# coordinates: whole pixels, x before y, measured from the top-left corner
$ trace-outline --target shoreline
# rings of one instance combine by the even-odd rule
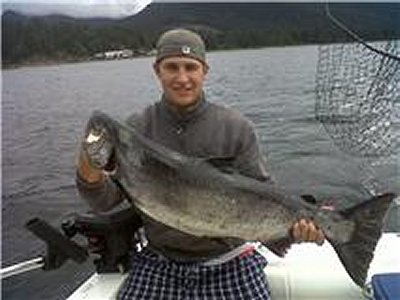
[[[50,66],[68,64],[90,62],[102,62],[107,61],[128,60],[132,59],[148,57],[152,57],[154,55],[134,55],[134,56],[125,58],[107,59],[96,59],[92,57],[82,58],[76,58],[58,59],[60,60],[52,59],[45,59],[29,60],[21,62],[15,63],[5,63],[1,62],[1,70],[7,70],[16,69],[24,67],[33,67]],[[287,47],[305,46],[335,44],[340,44],[357,43],[357,41],[345,42],[337,41],[332,42],[319,42],[301,43],[279,44],[265,46],[245,47],[235,47],[229,48],[231,47],[217,49],[207,50],[208,54],[212,53],[216,53],[224,51],[254,50],[266,48]],[[375,39],[365,41],[369,44],[385,41],[392,41],[394,40],[380,39]]]
[[[152,57],[144,55],[139,55],[125,58],[113,59],[100,59],[86,58],[68,59],[62,60],[64,59],[56,60],[52,59],[46,60],[34,60],[15,63],[3,63],[2,61],[1,68],[3,70],[16,69],[24,67],[36,67],[49,66],[80,63],[91,62],[97,62],[114,61],[118,61],[127,60],[146,57]]]
[[[2,61],[1,68],[3,70],[8,70],[21,68],[26,67],[35,67],[50,66],[68,64],[90,62],[94,62],[126,60],[140,58],[148,57],[152,57],[154,55],[136,55],[127,58],[109,59],[95,59],[91,57],[85,58],[81,58],[71,59],[73,58],[56,60],[54,59],[44,59],[32,60],[24,61],[16,63],[3,63]],[[298,44],[272,45],[267,46],[249,47],[242,48],[238,47],[226,48],[207,50],[207,54],[220,52],[225,51],[253,50],[265,48],[282,47],[307,46],[305,45],[317,45],[317,43],[300,43]]]
[[[93,61],[95,60],[87,59],[76,59],[58,60],[54,60],[48,59],[50,60],[39,60],[29,61],[14,63],[3,63],[2,61],[1,68],[3,70],[9,70],[16,69],[24,67],[33,67],[52,66],[56,65],[69,64],[85,62]]]

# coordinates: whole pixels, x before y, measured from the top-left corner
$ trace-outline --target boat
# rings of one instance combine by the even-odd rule
[[[321,246],[311,243],[293,244],[286,255],[282,258],[277,256],[267,248],[260,243],[253,243],[258,252],[267,258],[268,264],[264,269],[271,291],[271,299],[286,300],[320,299],[327,300],[396,300],[400,299],[400,257],[397,252],[400,247],[400,232],[397,227],[398,221],[391,230],[383,233],[374,251],[374,257],[370,265],[365,286],[361,288],[355,284],[345,270],[336,253],[328,241]],[[69,296],[66,300],[110,300],[115,299],[127,276],[127,268],[129,264],[127,259],[131,242],[127,237],[137,225],[132,221],[130,209],[102,216],[86,214],[76,216],[73,221],[69,220],[63,224],[63,234],[37,217],[27,222],[27,228],[47,243],[48,252],[46,258],[39,257],[1,270],[1,277],[5,278],[39,268],[45,269],[53,269],[61,267],[64,261],[69,258],[81,264],[90,256],[81,246],[69,239],[78,233],[87,237],[93,233],[100,234],[106,231],[105,239],[109,238],[112,243],[111,251],[101,257],[105,258],[95,262],[96,271]],[[399,197],[388,214],[398,220],[400,211]],[[385,297],[373,297],[383,289]],[[111,226],[115,235],[109,236]],[[50,261],[57,265],[44,265]],[[138,243],[139,252],[143,244]],[[390,280],[384,281],[387,276]]]
[[[269,263],[265,268],[265,271],[271,291],[271,299],[288,300],[320,299],[329,300],[360,300],[373,299],[396,300],[400,299],[400,257],[397,252],[400,247],[400,232],[386,232],[382,236],[377,245],[368,273],[366,286],[362,290],[349,277],[339,260],[331,245],[326,241],[321,247],[311,243],[297,244],[293,245],[284,258],[280,258],[259,243],[255,244],[257,251],[266,257]],[[66,300],[114,300],[127,277],[127,273],[116,272],[104,273],[95,272],[70,295]],[[390,294],[385,290],[386,297],[373,297],[377,289],[373,284],[375,278],[381,277],[391,276],[393,290]],[[25,264],[25,271],[32,270],[42,266],[41,257],[30,261],[29,269]]]
[[[266,257],[269,262],[265,270],[271,290],[271,299],[288,300],[320,299],[329,300],[359,300],[372,299],[373,291],[371,281],[373,275],[382,274],[400,274],[400,257],[397,252],[400,247],[400,233],[391,232],[383,234],[377,245],[368,274],[366,289],[360,289],[349,277],[330,244],[326,241],[321,247],[311,243],[297,244],[293,245],[284,258],[279,257],[260,244],[256,243],[257,251]],[[95,273],[71,294],[68,300],[114,300],[128,274],[118,273]],[[400,299],[400,290],[397,295],[393,299]]]

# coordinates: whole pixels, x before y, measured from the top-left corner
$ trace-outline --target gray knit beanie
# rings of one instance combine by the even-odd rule
[[[206,62],[206,54],[205,45],[201,37],[197,33],[184,29],[176,29],[170,30],[162,34],[158,40],[156,47],[157,50],[156,61],[157,62],[167,57],[174,56],[185,56],[190,57],[196,59],[205,64]]]

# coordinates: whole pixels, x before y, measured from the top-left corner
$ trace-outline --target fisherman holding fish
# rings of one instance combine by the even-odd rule
[[[186,29],[173,29],[162,34],[157,43],[157,53],[153,68],[163,90],[161,100],[149,106],[140,114],[134,114],[126,122],[147,138],[180,153],[193,157],[209,158],[216,157],[222,159],[214,161],[222,168],[229,167],[248,177],[267,182],[271,180],[264,166],[264,159],[259,146],[253,125],[238,112],[232,109],[208,102],[203,91],[203,85],[209,70],[204,43],[199,35]],[[198,237],[178,230],[150,217],[141,211],[136,217],[142,220],[148,246],[140,252],[133,254],[130,273],[119,295],[119,299],[269,299],[270,295],[267,281],[263,270],[267,263],[266,259],[256,251],[253,245],[237,238]],[[102,134],[98,135],[89,135],[84,142],[78,162],[77,171],[77,185],[81,195],[95,211],[105,211],[113,208],[123,201],[124,194],[120,187],[112,178],[115,169],[119,167],[110,156],[103,163],[94,164],[87,145],[96,143]],[[311,220],[301,219],[294,223],[290,231],[292,240],[275,245],[275,250],[284,253],[292,242],[312,242],[323,244],[324,234]]]

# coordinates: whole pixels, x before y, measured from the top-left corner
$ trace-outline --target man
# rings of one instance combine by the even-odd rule
[[[237,111],[208,102],[203,91],[203,86],[209,67],[206,61],[204,43],[199,35],[184,29],[175,29],[165,33],[158,39],[156,60],[153,66],[163,92],[161,100],[146,108],[142,114],[130,117],[127,121],[145,136],[170,148],[190,156],[203,157],[234,157],[233,166],[242,173],[260,180],[269,180],[252,124]],[[269,299],[268,285],[263,270],[266,264],[265,258],[255,251],[253,247],[241,240],[230,238],[200,238],[186,234],[140,214],[149,244],[144,250],[133,255],[132,269],[119,296],[122,299]],[[109,173],[93,167],[84,151],[81,151],[78,167],[77,185],[81,194],[95,210],[108,210],[123,200],[122,193],[110,178]],[[322,243],[324,239],[323,233],[311,222],[300,220],[293,225],[292,234],[295,241],[310,241]],[[105,168],[109,171],[115,167],[111,163]]]

